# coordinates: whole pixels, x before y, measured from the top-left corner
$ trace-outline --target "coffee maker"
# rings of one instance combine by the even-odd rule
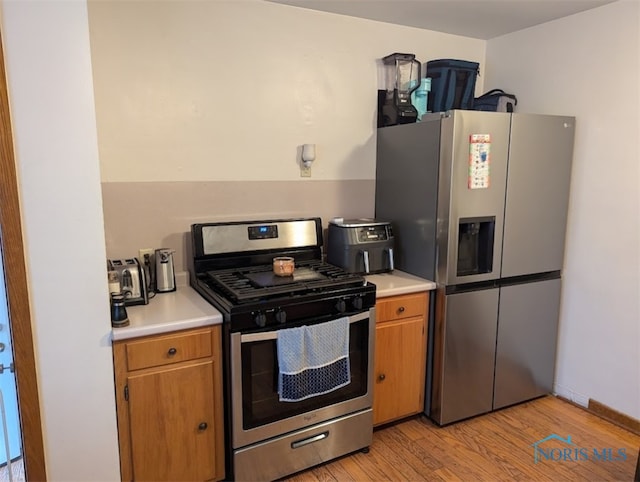
[[[383,97],[382,114],[379,127],[417,122],[418,112],[412,103],[411,95],[421,84],[421,63],[416,59],[414,54],[406,53],[394,53],[382,58],[385,71],[385,91],[380,93]]]

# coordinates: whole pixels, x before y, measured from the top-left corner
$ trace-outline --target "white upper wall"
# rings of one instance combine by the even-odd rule
[[[375,179],[375,139],[379,59],[393,52],[412,52],[422,62],[447,56],[484,63],[485,41],[253,0],[209,2],[177,2],[155,1],[138,2],[90,1],[89,12],[102,182],[143,181],[299,180],[298,145],[315,142],[318,156],[312,170],[314,180]]]
[[[518,111],[576,115],[576,134],[566,249],[555,391],[584,405],[591,398],[636,418],[640,418],[640,159],[638,147],[640,128],[640,3],[635,0],[624,0],[489,41],[487,48],[485,85],[487,89],[498,87],[518,95]]]
[[[73,1],[2,1],[2,34],[18,174],[40,400],[47,474],[51,481],[119,481],[119,467],[110,333],[111,329],[106,281],[105,251],[92,79],[86,3]]]

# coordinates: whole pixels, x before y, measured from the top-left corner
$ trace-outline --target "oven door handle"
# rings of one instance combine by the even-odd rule
[[[277,340],[277,335],[278,329],[266,332],[243,334],[241,336],[241,343],[254,342],[270,340]],[[349,317],[349,324],[353,323],[368,319],[370,316],[369,310]]]

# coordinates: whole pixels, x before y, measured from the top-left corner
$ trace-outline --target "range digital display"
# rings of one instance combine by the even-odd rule
[[[248,233],[250,240],[263,239],[272,239],[278,237],[278,232],[277,225],[262,225],[258,226],[248,226]]]

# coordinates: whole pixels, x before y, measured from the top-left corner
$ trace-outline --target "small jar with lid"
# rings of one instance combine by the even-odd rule
[[[123,327],[129,325],[129,320],[125,304],[125,298],[123,294],[119,293],[111,293],[111,323],[113,327]]]

